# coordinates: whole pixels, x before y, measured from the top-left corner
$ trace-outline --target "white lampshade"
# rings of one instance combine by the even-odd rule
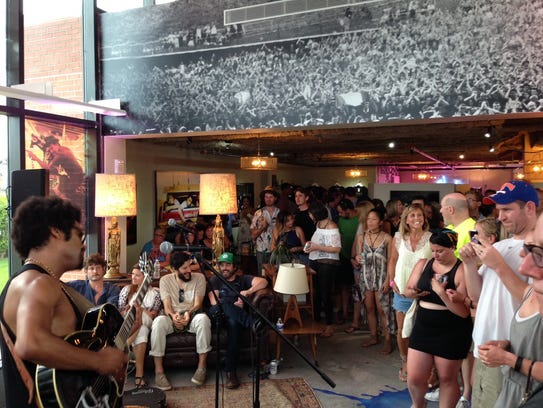
[[[96,174],[95,195],[95,217],[110,217],[133,216],[137,214],[136,189],[136,178],[134,174]]]
[[[236,179],[235,174],[200,174],[200,180],[199,213],[203,215],[233,214],[238,212],[237,204]]]
[[[305,265],[296,263],[284,263],[279,266],[278,273],[274,287],[274,291],[285,294],[294,295],[308,293],[309,291],[308,280]]]

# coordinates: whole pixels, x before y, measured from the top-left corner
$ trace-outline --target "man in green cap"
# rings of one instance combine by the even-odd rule
[[[231,389],[239,387],[240,383],[236,372],[239,349],[239,345],[240,335],[243,329],[251,326],[252,322],[252,317],[248,311],[244,310],[244,304],[239,295],[247,297],[259,290],[267,287],[267,280],[261,277],[240,274],[234,264],[234,258],[233,254],[229,252],[224,252],[218,259],[219,271],[224,278],[235,290],[235,291],[230,288],[221,280],[217,276],[213,276],[210,280],[210,284],[211,290],[208,294],[211,305],[211,315],[215,316],[218,309],[222,308],[225,317],[225,321],[227,328],[227,334],[226,375],[227,379],[226,388]]]

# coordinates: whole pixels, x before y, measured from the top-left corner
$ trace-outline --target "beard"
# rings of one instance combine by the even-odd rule
[[[186,274],[184,273],[178,273],[178,277],[184,282],[189,282],[191,279],[191,273]]]

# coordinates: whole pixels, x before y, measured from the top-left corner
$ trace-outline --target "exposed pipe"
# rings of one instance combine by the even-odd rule
[[[435,162],[447,167],[451,169],[454,167],[436,158],[429,154],[422,151],[413,145],[410,145],[410,149],[411,153],[417,153]]]

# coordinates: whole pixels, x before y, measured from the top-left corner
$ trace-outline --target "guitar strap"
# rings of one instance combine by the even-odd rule
[[[1,330],[6,344],[12,356],[18,370],[21,376],[21,378],[27,390],[29,395],[28,404],[30,405],[34,399],[34,393],[35,389],[33,380],[22,360],[15,352],[13,343],[3,323],[0,321]],[[35,403],[38,403],[37,399]]]

